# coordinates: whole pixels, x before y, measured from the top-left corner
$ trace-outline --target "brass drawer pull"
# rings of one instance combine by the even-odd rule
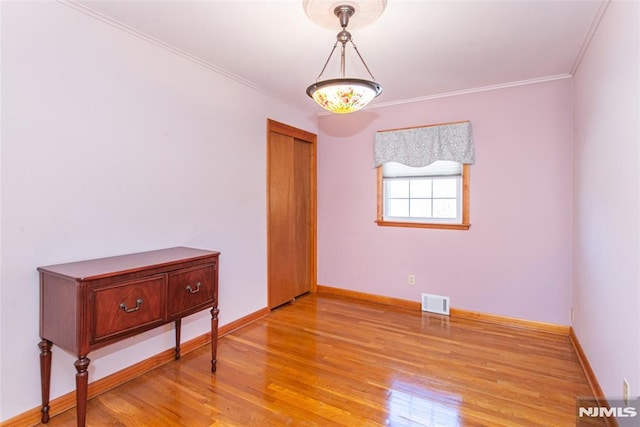
[[[143,301],[142,298],[138,298],[136,301],[136,306],[133,308],[127,308],[126,304],[124,302],[119,305],[119,308],[123,309],[126,313],[130,313],[139,310],[140,307]]]
[[[196,288],[195,290],[189,285],[186,286],[186,290],[190,292],[192,294],[194,294],[200,291],[201,285],[201,283],[199,282],[196,283]]]

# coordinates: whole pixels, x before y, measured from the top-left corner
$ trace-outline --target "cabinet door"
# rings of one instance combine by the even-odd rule
[[[91,316],[92,330],[92,342],[98,342],[114,337],[134,333],[139,329],[149,328],[164,323],[166,302],[166,287],[167,279],[165,273],[137,280],[122,282],[108,286],[97,288],[91,290],[92,310]]]
[[[169,317],[172,318],[186,315],[187,313],[197,311],[208,306],[213,306],[215,299],[215,265],[209,265],[176,271],[169,274],[169,290],[168,294],[169,302]]]

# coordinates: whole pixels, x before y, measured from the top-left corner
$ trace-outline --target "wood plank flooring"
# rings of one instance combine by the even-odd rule
[[[221,338],[218,345],[218,371],[211,376],[208,345],[115,389],[88,401],[87,426],[442,426],[576,426],[576,397],[592,395],[568,337],[416,312],[404,309],[325,294],[305,296],[272,312],[269,316]],[[75,426],[74,409],[52,418],[49,427]]]

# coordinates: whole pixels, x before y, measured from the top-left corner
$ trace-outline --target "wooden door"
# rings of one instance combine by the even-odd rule
[[[268,287],[269,307],[273,308],[290,301],[300,295],[316,289],[315,274],[316,174],[316,135],[274,121],[268,120],[268,129],[267,169],[268,175]]]

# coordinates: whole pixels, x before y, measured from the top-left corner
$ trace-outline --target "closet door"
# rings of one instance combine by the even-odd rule
[[[315,285],[315,135],[269,120],[268,145],[268,284],[269,307],[273,308],[290,301],[296,297],[312,290]]]
[[[294,269],[293,298],[311,290],[311,265],[312,261],[311,212],[311,159],[312,144],[303,140],[293,139],[293,184],[294,188],[293,197],[293,227],[294,231],[293,240],[294,252],[297,256]]]

